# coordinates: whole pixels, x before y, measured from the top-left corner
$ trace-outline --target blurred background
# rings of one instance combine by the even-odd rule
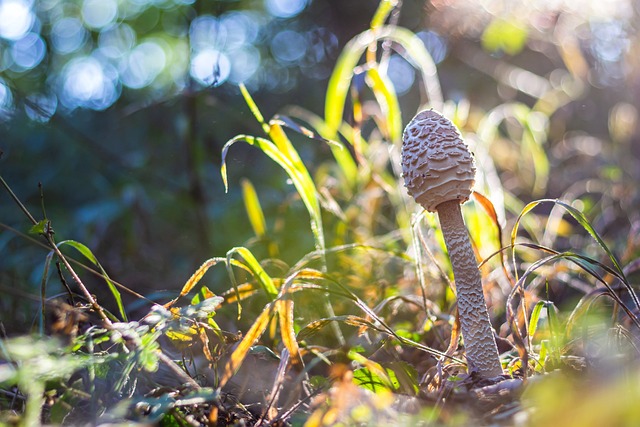
[[[292,104],[322,115],[328,79],[342,49],[349,40],[368,28],[379,2],[375,0],[0,0],[0,174],[37,218],[50,218],[58,240],[73,239],[88,245],[113,279],[158,302],[175,295],[188,277],[205,259],[224,255],[231,247],[244,245],[254,236],[243,207],[239,180],[246,177],[255,184],[269,224],[282,249],[281,258],[291,264],[314,248],[306,214],[284,172],[251,146],[234,147],[229,156],[230,191],[226,195],[220,175],[221,149],[226,141],[238,134],[261,135],[261,129],[241,97],[238,84],[244,82],[267,119]],[[537,109],[525,123],[539,139],[550,168],[542,172],[509,141],[523,139],[521,126],[506,118],[493,138],[489,151],[506,192],[524,203],[542,197],[580,198],[580,206],[593,219],[598,231],[613,241],[638,240],[640,163],[640,128],[637,121],[640,96],[640,0],[441,0],[423,1],[405,0],[396,4],[389,22],[409,29],[419,38],[436,62],[445,100],[468,112],[469,126],[515,102]],[[31,224],[4,190],[0,194],[0,320],[15,333],[30,329],[38,301],[47,251],[16,232],[27,233]],[[385,61],[387,74],[399,96],[405,124],[416,112],[420,96],[417,71],[401,52],[392,51]],[[308,168],[331,157],[327,146],[291,136]],[[214,273],[207,284],[215,292],[229,288],[228,280],[218,282]],[[51,279],[46,294],[51,296],[64,291],[58,280]],[[97,293],[105,284],[95,279]]]

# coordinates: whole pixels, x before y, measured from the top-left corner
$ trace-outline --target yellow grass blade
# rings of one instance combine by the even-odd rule
[[[225,258],[216,257],[208,260],[203,263],[192,275],[187,281],[181,290],[179,295],[175,298],[164,305],[164,307],[168,309],[174,305],[179,299],[187,295],[195,286],[202,278],[209,268],[221,262],[225,262]]]
[[[278,312],[281,337],[284,345],[287,349],[289,351],[292,365],[296,370],[301,371],[304,367],[302,359],[300,355],[299,348],[294,329],[294,302],[290,299],[280,299],[276,301],[276,308]]]
[[[231,355],[225,366],[224,370],[217,387],[222,388],[237,371],[242,364],[252,345],[262,336],[268,325],[274,310],[274,305],[270,303],[264,309],[254,322],[251,327]]]

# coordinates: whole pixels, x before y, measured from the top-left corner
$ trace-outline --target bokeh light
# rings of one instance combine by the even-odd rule
[[[132,27],[123,22],[106,28],[101,31],[99,35],[98,42],[99,47],[103,55],[115,59],[123,57],[134,45],[136,42],[136,34]]]
[[[406,94],[412,86],[415,80],[415,68],[399,55],[394,53],[389,60],[387,74],[393,84],[398,95]]]
[[[447,54],[448,49],[446,39],[433,31],[422,31],[416,34],[423,42],[425,46],[429,52],[434,62],[437,64],[443,61]]]
[[[190,29],[190,41],[192,49],[196,51],[203,49],[221,46],[224,46],[227,34],[225,26],[221,26],[217,18],[209,15],[205,15],[197,18],[192,21]]]
[[[85,23],[89,26],[97,29],[105,27],[114,21],[118,14],[118,6],[115,0],[84,0],[82,8],[82,16]]]
[[[246,12],[231,12],[224,14],[221,18],[221,25],[223,26],[227,36],[226,41],[226,48],[231,49],[245,46],[254,43],[258,36],[260,29],[260,19],[256,13]]]
[[[0,69],[26,76],[33,70],[47,76],[44,85],[21,93],[25,113],[35,121],[48,121],[48,112],[65,114],[77,108],[103,110],[119,99],[123,92],[144,90],[128,100],[144,98],[144,102],[173,94],[188,87],[190,78],[202,87],[246,83],[251,89],[281,92],[292,88],[300,75],[315,79],[327,79],[331,71],[330,60],[337,55],[338,38],[330,30],[312,23],[301,26],[293,18],[304,12],[312,0],[264,0],[246,9],[239,9],[225,4],[210,8],[203,14],[196,14],[193,0],[9,0],[0,0],[0,36],[9,42],[0,52]],[[52,98],[41,93],[56,94]]]
[[[251,78],[259,68],[261,59],[259,50],[248,44],[247,46],[234,50],[230,52],[231,66],[231,70],[229,78],[231,82],[238,83],[245,82]]]
[[[305,55],[307,47],[306,41],[303,35],[295,31],[289,30],[285,30],[277,33],[273,38],[270,45],[271,47],[271,51],[276,60],[282,63],[293,63],[298,61]]]
[[[43,59],[45,55],[46,49],[45,43],[39,35],[32,33],[28,33],[26,36],[15,42],[11,48],[11,54],[15,65],[25,70],[31,69],[37,66]]]
[[[35,16],[30,8],[32,3],[25,0],[2,0],[0,3],[0,37],[10,40],[18,40],[25,36],[30,31],[35,20]]]
[[[6,84],[4,80],[0,78],[0,120],[4,120],[9,119],[13,111],[13,96],[10,89]]]
[[[94,57],[83,57],[74,59],[67,64],[62,72],[59,97],[62,104],[70,110],[81,107],[97,110],[104,110],[113,104],[117,99],[120,93],[118,73],[112,66],[102,63]]]
[[[123,62],[120,70],[120,76],[123,84],[131,88],[138,89],[148,86],[162,71],[166,64],[166,56],[164,50],[155,41],[147,41],[135,47],[129,54]]]
[[[219,51],[209,48],[198,52],[192,59],[190,72],[192,77],[201,84],[205,86],[215,85],[216,86],[221,84],[227,80],[230,73],[231,65],[227,55]]]
[[[265,5],[268,12],[272,15],[279,18],[290,18],[295,16],[301,13],[308,4],[310,0],[266,0]]]
[[[71,17],[66,17],[56,22],[53,26],[51,33],[51,40],[53,48],[60,54],[68,54],[79,50],[86,42],[88,38],[88,32],[84,27],[82,23],[79,19]]]
[[[56,96],[52,94],[47,95],[41,94],[34,94],[27,97],[25,104],[25,112],[30,119],[39,122],[47,122],[52,117],[56,110],[58,105],[58,101]]]

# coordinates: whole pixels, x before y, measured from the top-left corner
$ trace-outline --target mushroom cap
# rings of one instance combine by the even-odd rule
[[[475,167],[473,158],[466,145],[461,138],[459,131],[451,121],[434,110],[426,110],[417,114],[406,127],[403,134],[402,163],[404,181],[409,194],[422,206],[430,212],[435,212],[438,205],[447,201],[458,200],[461,204],[468,200],[475,181]]]

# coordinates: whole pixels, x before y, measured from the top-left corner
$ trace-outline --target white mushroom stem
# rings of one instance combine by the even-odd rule
[[[453,269],[456,288],[458,309],[462,335],[464,340],[469,372],[476,371],[484,378],[495,377],[503,373],[483,292],[480,274],[461,212],[459,200],[452,200],[439,204],[436,208]]]

